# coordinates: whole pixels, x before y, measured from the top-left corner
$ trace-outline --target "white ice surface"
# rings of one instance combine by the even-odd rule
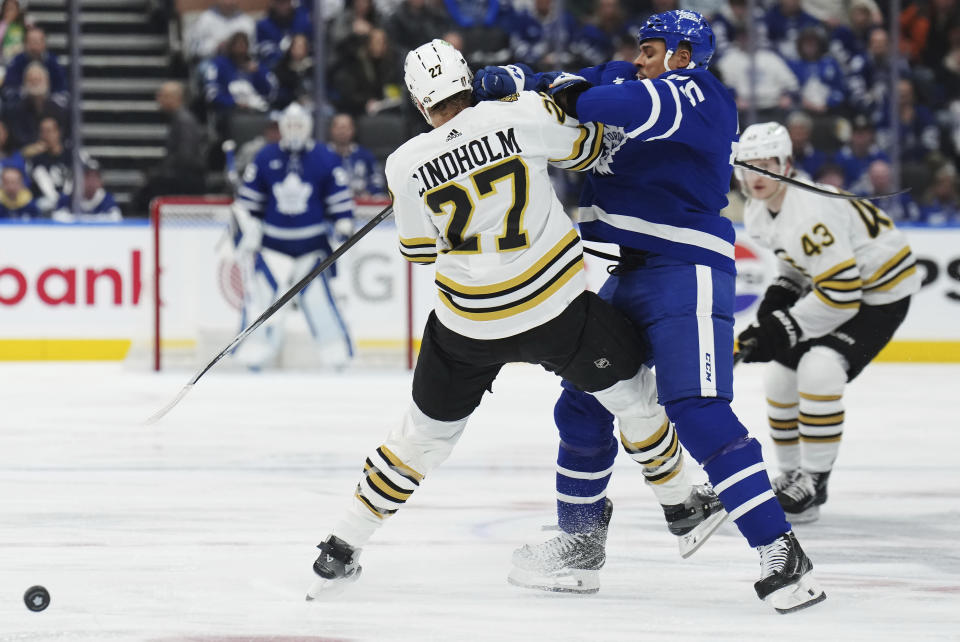
[[[353,640],[765,640],[960,640],[960,465],[960,367],[873,364],[848,390],[845,439],[820,522],[796,529],[829,596],[825,603],[795,615],[779,616],[754,596],[758,558],[729,523],[690,560],[682,560],[636,464],[621,455],[609,490],[615,509],[601,591],[592,597],[548,594],[511,587],[505,580],[513,547],[549,536],[539,529],[554,520],[553,484],[556,441],[551,416],[558,380],[530,366],[507,367],[475,415],[457,449],[363,551],[364,577],[334,602],[305,603],[315,549],[352,493],[365,456],[400,417],[410,397],[407,372],[355,372],[339,376],[296,373],[253,375],[214,371],[160,424],[147,428],[140,423],[177,393],[188,373],[146,374],[114,365],[7,364],[0,371],[0,640],[236,641]],[[759,366],[738,369],[736,410],[767,448]],[[53,604],[42,613],[29,612],[22,603],[23,590],[37,583],[49,588]]]

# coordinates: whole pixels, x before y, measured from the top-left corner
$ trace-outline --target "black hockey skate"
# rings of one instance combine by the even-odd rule
[[[756,593],[760,599],[771,604],[779,613],[784,614],[810,607],[826,599],[826,595],[814,578],[812,573],[813,565],[800,546],[792,531],[784,534],[768,545],[757,547],[761,560],[761,579],[755,583]]]
[[[694,486],[689,497],[682,504],[662,505],[669,532],[678,537],[679,550],[682,558],[687,558],[699,549],[705,542],[726,520],[727,514],[720,500],[709,483],[707,484]]]
[[[787,516],[788,520],[794,523],[807,523],[815,521],[819,518],[819,506],[825,503],[827,498],[827,483],[830,475],[830,471],[821,473],[809,472],[798,469],[784,473],[772,482],[778,500]]]
[[[306,597],[307,602],[316,599],[322,594],[326,597],[339,593],[349,584],[359,579],[362,569],[357,560],[361,549],[356,549],[334,535],[331,535],[318,546],[321,552],[313,565],[313,570],[319,577],[308,590]]]
[[[612,502],[606,498],[601,524],[594,531],[573,534],[564,532],[542,544],[522,546],[513,553],[513,567],[508,577],[508,582],[517,586],[557,592],[586,593],[596,593],[599,589],[599,570],[605,564],[605,546],[612,509]]]

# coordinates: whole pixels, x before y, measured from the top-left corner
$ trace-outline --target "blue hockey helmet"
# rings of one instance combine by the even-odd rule
[[[715,51],[716,40],[712,30],[705,18],[698,12],[687,10],[675,10],[652,15],[640,29],[637,36],[639,43],[652,39],[661,39],[665,41],[667,52],[676,52],[681,42],[689,42],[691,49],[691,61],[698,67],[707,67]]]

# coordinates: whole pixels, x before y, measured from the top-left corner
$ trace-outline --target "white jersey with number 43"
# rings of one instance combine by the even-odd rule
[[[882,305],[894,302],[918,292],[920,285],[915,259],[905,236],[881,210],[867,200],[845,200],[821,196],[796,188],[787,187],[787,192],[780,211],[774,216],[763,201],[749,199],[743,220],[750,236],[777,254],[780,274],[810,291],[790,310],[806,338],[815,338],[831,332],[856,314],[861,304]],[[830,186],[817,185],[825,190],[837,191]]]
[[[542,324],[559,315],[586,287],[581,240],[556,195],[547,172],[548,164],[574,170],[589,169],[596,161],[602,149],[603,126],[591,123],[583,125],[565,115],[549,97],[532,92],[522,92],[501,101],[485,102],[466,109],[442,126],[411,139],[391,154],[386,163],[386,176],[393,198],[401,252],[408,261],[436,264],[437,299],[435,307],[440,323],[462,335],[483,340],[511,336]]]

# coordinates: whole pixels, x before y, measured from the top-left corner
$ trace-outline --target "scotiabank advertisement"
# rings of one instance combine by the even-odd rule
[[[149,229],[146,225],[101,225],[23,224],[9,223],[0,226],[0,359],[45,358],[62,349],[65,358],[124,358],[133,329],[143,325],[148,313],[147,264]]]
[[[0,224],[0,360],[120,359],[152,345],[154,309],[153,231],[145,221],[119,224]],[[229,245],[224,243],[224,226],[210,225],[176,231],[161,250],[163,268],[161,317],[169,331],[162,334],[161,345],[193,348],[203,363],[241,331],[241,285],[231,267]],[[408,265],[398,254],[395,227],[388,219],[355,246],[338,262],[339,274],[332,287],[359,351],[403,352],[407,339]],[[914,298],[908,318],[882,357],[891,361],[960,361],[960,228],[906,228],[923,277],[924,288]],[[759,300],[776,271],[775,259],[738,231],[737,329],[752,321]],[[411,269],[413,332],[416,339],[434,301],[433,267],[416,265]],[[605,262],[588,256],[588,283],[596,290],[606,278]],[[296,314],[288,314],[286,323],[296,324]],[[616,247],[597,247],[616,254]]]

